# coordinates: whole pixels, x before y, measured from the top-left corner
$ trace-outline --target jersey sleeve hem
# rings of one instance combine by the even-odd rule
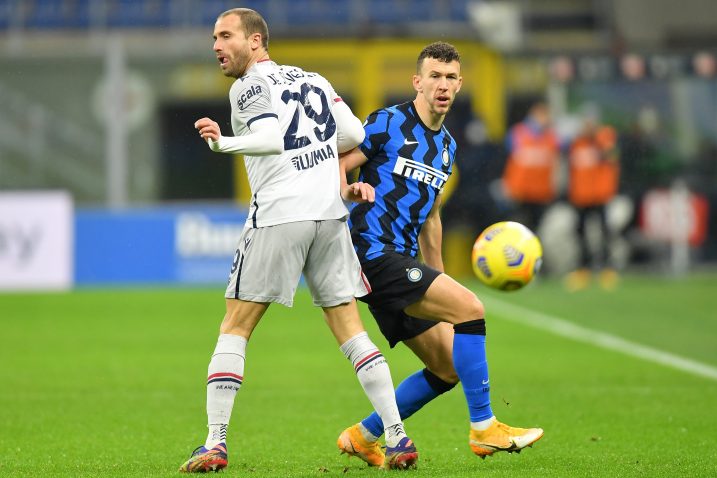
[[[278,119],[278,115],[275,113],[263,113],[253,117],[246,122],[246,127],[250,127],[252,123],[258,120],[265,118],[273,117]]]
[[[362,143],[358,145],[359,150],[368,158],[370,158],[372,154],[372,148],[369,148],[371,147],[365,145],[365,142],[362,142]]]

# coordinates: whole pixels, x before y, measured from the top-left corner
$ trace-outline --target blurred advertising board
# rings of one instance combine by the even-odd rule
[[[16,192],[0,192],[0,290],[62,290],[71,288],[73,280],[73,201],[71,196],[63,191],[18,191]]]
[[[670,189],[653,189],[646,194],[641,204],[640,219],[641,229],[648,238],[668,242],[683,242],[692,246],[698,246],[704,243],[707,236],[709,211],[709,203],[705,197],[680,188]]]
[[[246,211],[232,206],[169,206],[118,210],[106,209],[79,209],[76,214],[75,269],[75,281],[77,285],[128,284],[213,284],[226,282],[239,236],[246,218]]]

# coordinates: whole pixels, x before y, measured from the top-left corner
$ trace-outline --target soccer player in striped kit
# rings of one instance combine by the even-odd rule
[[[474,453],[483,458],[497,451],[519,451],[542,437],[544,430],[515,428],[496,421],[490,406],[489,381],[485,343],[486,334],[484,306],[472,292],[444,273],[441,251],[442,227],[439,212],[443,187],[451,173],[456,152],[456,144],[442,123],[462,85],[459,54],[451,44],[438,42],[427,46],[419,55],[413,85],[417,93],[415,100],[376,111],[370,115],[364,125],[366,137],[362,145],[341,157],[342,180],[346,185],[346,172],[360,167],[359,180],[371,184],[375,189],[375,201],[358,204],[351,210],[350,223],[353,242],[363,269],[372,285],[372,292],[360,299],[367,303],[382,332],[392,347],[402,340],[427,367],[405,379],[395,391],[402,419],[409,417],[423,406],[461,381],[469,410],[470,420],[469,444]],[[338,439],[339,448],[373,465],[382,462],[383,454],[378,441],[383,429],[379,415],[373,414],[343,432]],[[415,258],[420,248],[424,263]]]
[[[234,260],[226,293],[226,310],[216,347],[208,368],[207,393],[208,436],[206,440],[179,469],[183,472],[217,471],[227,466],[226,434],[236,394],[243,382],[246,346],[251,334],[271,303],[291,306],[302,271],[315,303],[323,309],[325,319],[346,357],[351,361],[364,391],[386,426],[387,445],[386,460],[379,465],[389,468],[404,468],[414,465],[419,455],[404,430],[396,404],[389,368],[384,358],[363,329],[355,299],[370,290],[352,246],[347,223],[348,211],[342,201],[369,201],[373,199],[373,187],[363,183],[340,186],[338,155],[358,145],[365,137],[361,124],[322,75],[271,62],[268,53],[268,28],[263,18],[252,9],[236,8],[219,15],[214,28],[214,50],[223,73],[236,79],[230,90],[233,137],[222,136],[219,125],[208,117],[197,120],[195,127],[214,152],[243,154],[252,192],[250,209]]]

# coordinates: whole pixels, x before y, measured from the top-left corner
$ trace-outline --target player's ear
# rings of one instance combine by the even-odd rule
[[[262,45],[262,37],[260,33],[254,33],[249,36],[249,41],[250,45],[253,50],[260,48]]]
[[[458,86],[456,90],[456,92],[457,94],[460,90],[462,86],[462,82],[463,80],[462,76],[459,76],[458,79]]]
[[[421,76],[417,75],[413,75],[413,77],[412,81],[414,89],[418,92],[422,92]]]

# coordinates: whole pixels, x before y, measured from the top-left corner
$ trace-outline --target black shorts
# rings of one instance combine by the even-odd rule
[[[375,259],[361,263],[363,271],[369,281],[371,288],[371,293],[358,299],[369,304],[369,309],[392,348],[399,342],[415,337],[437,324],[435,321],[425,320],[408,316],[403,309],[421,299],[433,282],[441,273],[414,258],[400,254],[389,252]]]

